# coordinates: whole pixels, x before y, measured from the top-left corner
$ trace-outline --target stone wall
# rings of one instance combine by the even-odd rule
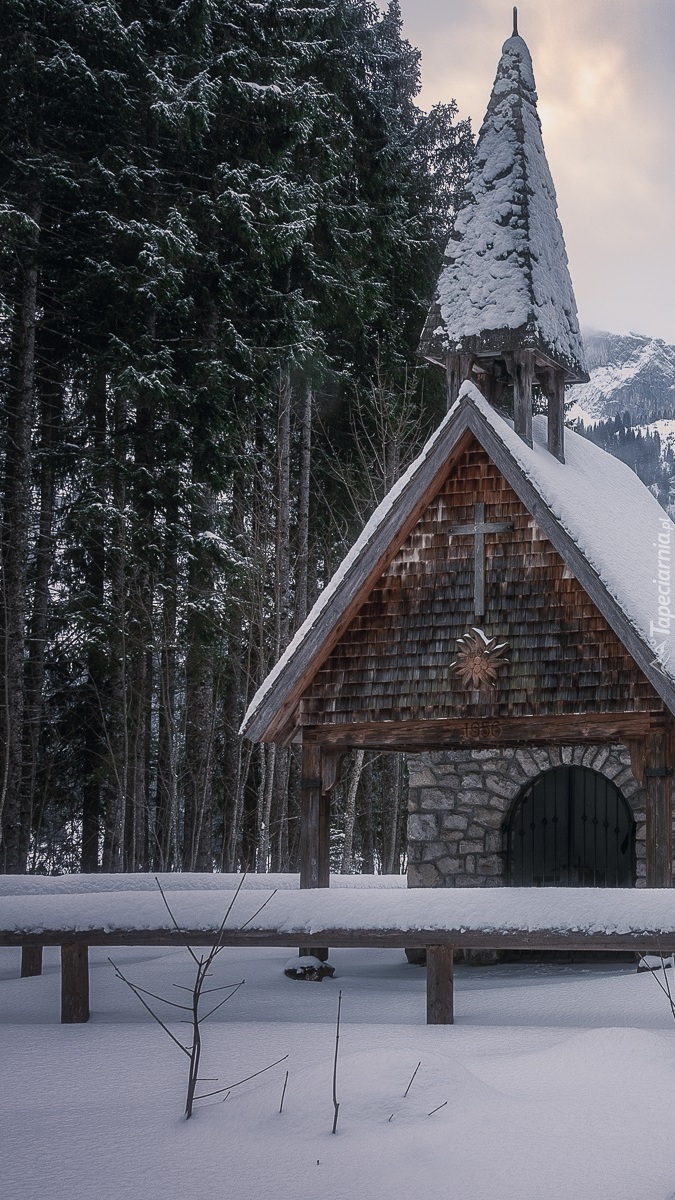
[[[646,886],[645,804],[644,793],[633,774],[627,747],[581,746],[554,748],[468,750],[421,754],[409,756],[408,886],[499,886],[505,883],[506,861],[504,828],[512,803],[524,787],[548,768],[567,764],[584,765],[609,778],[620,790],[631,808],[636,824],[636,853],[637,887]]]

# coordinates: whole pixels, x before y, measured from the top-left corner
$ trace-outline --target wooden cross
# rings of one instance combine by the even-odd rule
[[[474,614],[475,618],[484,616],[485,610],[485,534],[506,532],[513,529],[513,524],[509,522],[484,522],[485,506],[483,502],[476,502],[475,507],[473,524],[462,525],[451,527],[449,531],[452,536],[461,535],[473,535],[475,539],[474,596]]]

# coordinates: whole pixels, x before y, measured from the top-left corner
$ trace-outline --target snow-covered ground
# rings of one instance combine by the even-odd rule
[[[92,1019],[84,1026],[58,1026],[59,955],[47,949],[43,977],[19,980],[19,950],[0,950],[0,1130],[0,1193],[4,1200],[185,1200],[200,1196],[233,1200],[384,1200],[430,1196],[468,1200],[660,1200],[675,1197],[675,1023],[653,977],[628,965],[458,967],[455,1027],[424,1026],[424,971],[407,964],[401,951],[334,951],[335,978],[318,984],[292,982],[282,975],[289,950],[225,949],[215,964],[213,986],[246,978],[246,984],[204,1028],[203,1075],[218,1078],[204,1089],[223,1087],[288,1054],[288,1060],[229,1094],[203,1103],[189,1123],[181,1119],[187,1062],[119,980],[99,948],[92,951]],[[125,974],[148,990],[181,998],[175,984],[189,985],[191,973],[187,951],[124,949],[112,953]],[[338,1085],[339,1131],[332,1137],[332,1069],[338,989],[343,993]],[[290,1073],[282,1115],[278,1111],[286,1068]],[[406,1099],[402,1096],[419,1060],[422,1064]]]

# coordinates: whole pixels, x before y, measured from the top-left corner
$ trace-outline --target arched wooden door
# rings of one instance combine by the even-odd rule
[[[546,771],[524,789],[514,803],[507,824],[507,880],[510,886],[563,886],[630,887],[635,885],[635,822],[625,798],[612,782],[593,770],[578,766],[562,766]]]

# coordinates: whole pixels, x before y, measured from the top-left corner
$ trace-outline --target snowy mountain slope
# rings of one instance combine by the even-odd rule
[[[591,382],[568,389],[567,422],[632,468],[672,517],[675,509],[675,347],[660,340],[634,334],[616,335],[601,331],[585,331],[585,347]]]
[[[643,437],[658,434],[661,442],[661,450],[662,456],[669,450],[675,450],[675,416],[672,418],[664,418],[645,424],[635,426],[636,432],[640,432]]]
[[[635,334],[622,335],[587,330],[584,334],[586,360],[590,375],[590,383],[571,386],[566,396],[572,403],[568,418],[590,424],[628,411],[634,425],[651,423],[672,413],[675,420],[675,347],[661,340]]]

